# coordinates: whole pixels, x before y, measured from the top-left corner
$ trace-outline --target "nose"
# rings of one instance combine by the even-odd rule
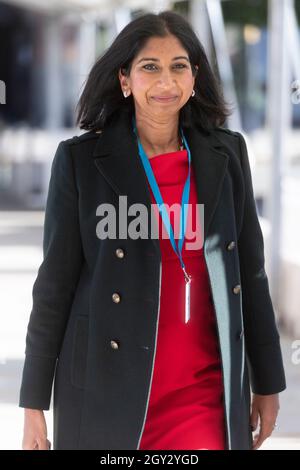
[[[171,85],[173,81],[170,71],[167,69],[162,71],[160,76],[159,81],[162,85],[166,86],[170,86]]]

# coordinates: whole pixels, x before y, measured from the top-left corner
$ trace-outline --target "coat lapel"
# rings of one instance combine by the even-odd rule
[[[131,124],[131,116],[125,112],[121,112],[117,119],[113,121],[100,133],[94,149],[93,156],[96,167],[118,196],[127,194],[127,207],[135,203],[141,203],[147,207],[147,213],[151,214],[151,199],[148,187],[146,174],[138,152],[138,145]],[[229,158],[223,146],[217,139],[213,131],[205,135],[196,128],[184,128],[184,133],[190,147],[194,172],[196,180],[198,203],[204,204],[204,241],[208,234],[209,225],[218,202]],[[159,254],[160,252],[159,239],[151,238]],[[143,225],[143,228],[147,234],[147,225]]]

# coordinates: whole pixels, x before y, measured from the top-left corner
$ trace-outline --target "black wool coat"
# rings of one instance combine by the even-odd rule
[[[28,327],[19,406],[38,409],[49,409],[53,382],[54,386],[54,449],[138,449],[145,423],[150,393],[158,328],[161,279],[161,256],[158,238],[118,238],[100,239],[95,232],[100,219],[96,209],[100,204],[109,203],[115,207],[118,221],[119,196],[127,195],[127,204],[142,203],[150,210],[151,202],[146,176],[140,157],[129,114],[122,112],[99,133],[91,131],[60,142],[53,160],[45,214],[43,247],[44,257],[33,286],[33,304]],[[183,129],[191,151],[197,186],[198,202],[204,204],[204,254],[210,281],[211,297],[215,312],[222,365],[227,449],[250,449],[252,442],[250,423],[250,392],[264,395],[278,393],[286,388],[280,341],[264,265],[264,244],[253,193],[252,180],[245,140],[239,132],[216,127],[207,134],[193,127]]]

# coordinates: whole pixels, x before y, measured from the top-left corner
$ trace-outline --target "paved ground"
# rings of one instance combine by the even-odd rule
[[[26,328],[30,312],[32,299],[31,294],[38,267],[42,259],[42,229],[44,217],[44,213],[40,211],[12,210],[13,206],[6,210],[0,210],[0,307],[1,317],[0,340],[0,449],[20,449],[21,445],[23,422],[23,410],[17,404],[24,353]],[[294,339],[282,335],[282,347],[287,375],[288,389],[281,394],[281,409],[278,421],[278,428],[264,445],[263,449],[300,449],[300,366],[292,363],[292,344]],[[50,440],[52,440],[52,417],[51,410],[46,412]]]

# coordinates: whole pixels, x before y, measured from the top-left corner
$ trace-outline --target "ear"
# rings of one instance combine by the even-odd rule
[[[122,86],[127,86],[128,84],[128,78],[124,74],[121,68],[120,68],[118,72],[118,76],[120,81],[121,86],[124,87]]]
[[[121,67],[118,72],[118,76],[120,83],[122,83],[123,77],[123,75],[121,71]]]
[[[195,67],[196,71],[195,70],[195,75],[193,77],[193,86],[195,86],[196,78],[198,73],[199,67],[198,65],[193,66]]]

